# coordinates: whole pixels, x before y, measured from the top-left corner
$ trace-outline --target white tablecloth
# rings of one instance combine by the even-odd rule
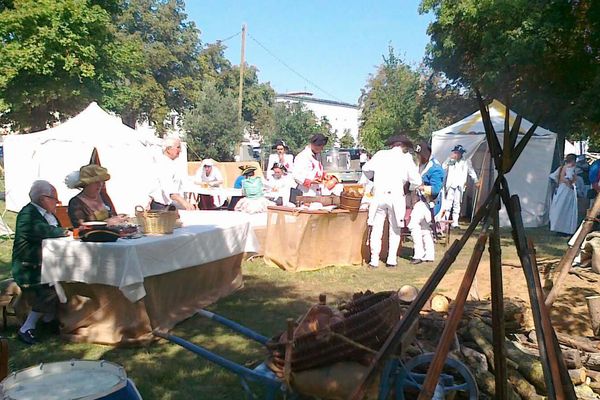
[[[257,252],[258,246],[257,240],[251,228],[250,220],[242,213],[215,211],[180,211],[183,227],[176,229],[173,234],[165,235],[147,236],[137,239],[121,239],[113,243],[86,243],[71,238],[45,239],[42,245],[42,282],[57,285],[57,292],[62,298],[59,282],[64,281],[104,284],[118,287],[129,300],[133,302],[143,298],[146,294],[143,283],[145,277],[157,275],[226,258],[236,254]]]
[[[225,197],[238,196],[242,196],[242,189],[230,188],[214,188],[210,187],[206,188],[199,185],[193,184],[185,186],[184,190],[185,192],[192,193],[208,195]]]

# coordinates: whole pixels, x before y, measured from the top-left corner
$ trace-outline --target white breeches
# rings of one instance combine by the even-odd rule
[[[378,266],[380,252],[381,252],[384,224],[387,216],[389,223],[389,242],[388,255],[386,263],[392,265],[397,265],[397,253],[401,237],[401,227],[398,226],[396,218],[394,214],[393,207],[390,203],[380,203],[376,208],[373,216],[371,233],[370,237],[371,259],[370,264],[373,266]]]
[[[454,188],[446,188],[445,196],[442,202],[442,209],[445,210],[445,218],[449,219],[451,212],[452,216],[453,226],[458,226],[458,221],[460,216],[460,212],[463,190],[459,187]]]
[[[408,226],[410,230],[414,247],[414,252],[413,259],[417,259],[427,261],[433,261],[435,257],[435,250],[433,237],[431,229],[431,212],[428,206],[423,201],[419,201],[414,207],[411,213],[411,217]]]

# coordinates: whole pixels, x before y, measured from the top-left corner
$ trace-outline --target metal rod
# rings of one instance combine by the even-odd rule
[[[197,345],[179,337],[158,331],[153,331],[153,335],[163,338],[199,355],[216,364],[236,374],[256,381],[272,387],[281,387],[282,383],[280,380],[267,377],[216,354],[201,346]]]
[[[228,319],[224,317],[209,311],[200,308],[197,312],[198,315],[208,318],[223,325],[228,327],[233,330],[243,335],[264,345],[271,339],[258,333],[246,327]]]

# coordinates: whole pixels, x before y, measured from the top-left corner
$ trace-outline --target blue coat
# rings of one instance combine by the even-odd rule
[[[444,182],[445,175],[444,170],[441,163],[436,159],[432,157],[426,167],[426,169],[428,165],[430,167],[422,174],[423,185],[430,188],[425,192],[429,192],[432,200],[436,203],[435,210],[436,215],[441,207],[441,202],[438,195],[442,189]]]

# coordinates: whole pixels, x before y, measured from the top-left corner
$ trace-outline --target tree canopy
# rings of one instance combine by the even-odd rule
[[[595,95],[600,88],[600,3],[592,0],[565,1],[561,0],[538,1],[522,0],[422,0],[420,12],[432,12],[435,17],[428,30],[431,38],[426,61],[433,69],[442,73],[454,83],[466,90],[480,90],[484,96],[497,98],[503,102],[509,97],[515,110],[532,118],[541,117],[544,126],[558,132],[596,134],[600,125],[600,113],[595,103]]]

